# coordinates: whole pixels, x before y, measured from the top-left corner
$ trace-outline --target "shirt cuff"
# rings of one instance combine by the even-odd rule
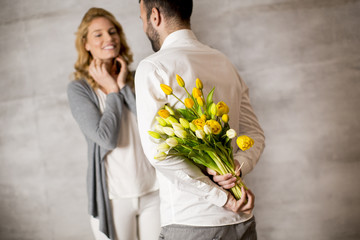
[[[211,203],[219,207],[223,207],[226,203],[228,199],[228,194],[229,192],[225,190],[216,184],[206,176],[203,176],[199,178],[195,179],[191,177],[187,174],[181,171],[178,171],[177,174],[179,178],[183,180],[182,182],[178,182],[178,186],[181,191],[191,192],[196,195],[200,196]]]
[[[223,207],[226,203],[228,199],[228,196],[229,192],[227,192],[227,191],[220,188],[214,188],[214,193],[210,192],[211,193],[204,198],[213,204],[219,207]]]

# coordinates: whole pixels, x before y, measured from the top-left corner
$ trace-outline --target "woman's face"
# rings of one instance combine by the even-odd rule
[[[120,39],[119,34],[113,23],[104,17],[99,17],[92,20],[88,28],[88,32],[85,45],[85,49],[91,52],[92,56],[95,58],[103,60],[109,60],[114,58],[119,55],[120,47]]]

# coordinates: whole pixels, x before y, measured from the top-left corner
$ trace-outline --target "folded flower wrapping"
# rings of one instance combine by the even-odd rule
[[[214,170],[220,174],[230,173],[238,178],[237,184],[230,190],[236,199],[241,199],[241,187],[247,188],[240,178],[235,173],[235,164],[233,158],[233,150],[231,144],[232,139],[236,137],[236,131],[229,126],[229,108],[225,102],[221,101],[216,104],[213,101],[214,87],[205,98],[203,91],[203,82],[197,77],[195,86],[190,94],[186,88],[184,80],[178,75],[176,75],[176,82],[186,91],[187,96],[183,101],[176,96],[170,86],[160,83],[160,87],[165,94],[174,97],[185,106],[185,108],[172,109],[168,104],[159,110],[156,119],[158,123],[153,130],[149,130],[149,134],[152,138],[163,140],[159,144],[157,148],[158,153],[153,157],[157,160],[162,161],[172,156],[181,156],[189,159],[196,163]],[[252,147],[255,142],[249,137],[244,135],[239,137],[235,140],[239,148],[244,151]]]

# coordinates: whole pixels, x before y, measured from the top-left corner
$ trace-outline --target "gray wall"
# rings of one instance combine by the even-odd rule
[[[267,147],[257,167],[246,179],[247,183],[256,193],[256,214],[259,239],[263,240],[314,239],[318,240],[359,239],[360,203],[359,181],[360,163],[360,128],[359,124],[360,114],[360,0],[195,0],[192,22],[193,29],[200,40],[224,52],[234,63],[251,90],[251,100],[267,136]],[[92,6],[103,7],[113,12],[122,24],[135,56],[134,69],[142,58],[152,53],[150,45],[142,29],[137,0],[58,1],[52,0],[0,0],[0,123],[0,239],[54,239],[65,240],[92,239],[88,219],[85,187],[86,157],[85,141],[69,111],[65,92],[76,57],[74,46],[74,33],[85,11]]]

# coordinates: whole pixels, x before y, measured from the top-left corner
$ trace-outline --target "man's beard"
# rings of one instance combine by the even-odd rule
[[[159,51],[161,47],[160,44],[160,38],[159,34],[153,27],[150,21],[148,21],[148,25],[147,29],[146,34],[151,43],[153,51],[155,52]]]

